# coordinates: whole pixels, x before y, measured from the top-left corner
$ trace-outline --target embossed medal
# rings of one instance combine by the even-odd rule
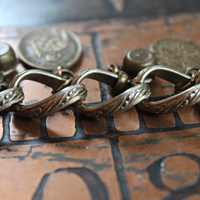
[[[159,65],[163,65],[180,71],[186,74],[189,70],[194,69],[200,69],[200,48],[197,44],[192,41],[188,41],[180,39],[174,38],[169,38],[171,37],[167,38],[166,38],[158,40],[154,42],[150,45],[150,50],[156,55],[158,62]]]
[[[19,56],[22,61],[27,65],[31,67],[49,71],[55,71],[59,65],[65,68],[71,68],[79,59],[81,55],[82,51],[82,46],[78,36],[71,32],[67,32],[67,31],[61,28],[49,27],[40,27],[26,34],[21,40],[19,47]]]

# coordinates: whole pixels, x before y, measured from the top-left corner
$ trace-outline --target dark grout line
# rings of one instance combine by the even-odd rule
[[[13,115],[13,111],[11,114],[11,112],[5,113],[3,111],[2,115],[3,119],[3,135],[0,143],[10,144],[9,143],[11,142],[10,137],[10,126],[11,116]]]
[[[142,109],[138,106],[136,104],[135,108],[138,115],[140,128],[139,129],[140,133],[142,130],[144,132],[149,129],[146,124],[145,121],[142,111]]]
[[[80,117],[81,113],[80,113],[72,106],[71,105],[71,110],[73,111],[75,118],[75,128],[76,130],[74,135],[73,138],[79,140],[77,139],[84,138],[86,137],[82,123],[81,116]]]
[[[44,141],[51,139],[50,138],[48,134],[47,125],[46,127],[46,122],[47,116],[43,117],[39,119],[40,130],[40,134],[39,139],[43,140]]]
[[[115,169],[117,176],[119,184],[121,191],[122,199],[127,200],[131,199],[130,198],[130,195],[128,189],[128,187],[126,179],[125,171],[124,169],[122,156],[119,147],[119,142],[117,138],[113,138],[115,139],[110,139],[110,146],[111,144],[112,153],[115,165]]]
[[[108,116],[110,117],[105,118],[107,126],[107,133],[112,134],[112,133],[116,133],[117,131],[114,120],[114,117],[112,116]]]
[[[178,113],[176,111],[175,113],[174,111],[173,116],[175,120],[175,127],[179,127],[180,128],[184,126],[185,125],[182,121]]]
[[[194,128],[198,128],[200,127],[200,123],[196,123],[198,124],[183,124],[183,126],[181,127],[176,126],[172,127],[158,128],[147,128],[147,130],[140,129],[133,131],[114,131],[110,129],[108,129],[106,133],[98,135],[87,135],[83,134],[79,135],[78,130],[77,133],[72,137],[67,137],[49,138],[51,137],[42,140],[40,139],[29,140],[19,141],[10,141],[8,132],[9,134],[10,129],[7,129],[7,128],[9,126],[5,125],[6,130],[3,132],[6,132],[4,137],[2,138],[6,137],[0,142],[0,147],[6,146],[25,145],[29,145],[47,143],[55,143],[73,141],[93,139],[106,138],[111,138],[116,139],[119,137],[129,135],[139,135],[156,133],[163,132],[169,132],[173,131],[186,130]],[[8,123],[8,119],[6,119],[5,121],[6,125]],[[105,136],[108,134],[108,137]],[[116,134],[114,137],[113,134]]]

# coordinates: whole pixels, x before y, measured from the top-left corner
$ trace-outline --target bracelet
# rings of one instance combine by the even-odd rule
[[[15,68],[17,62],[9,62],[16,59],[11,47],[4,43],[0,43],[4,50],[3,57],[6,53],[10,59],[2,60],[0,64],[2,73],[0,77],[0,87],[1,91],[0,106],[0,111],[7,109],[14,111],[18,115],[29,118],[37,118],[51,114],[73,104],[79,112],[86,116],[95,118],[102,117],[107,117],[126,110],[131,107],[137,104],[145,111],[155,114],[162,114],[176,111],[199,103],[200,99],[200,86],[199,82],[200,78],[200,72],[196,66],[187,66],[181,73],[180,69],[177,70],[163,65],[163,58],[157,48],[162,42],[171,41],[183,44],[186,46],[188,45],[187,41],[171,38],[166,38],[153,43],[150,48],[153,52],[146,49],[136,49],[129,52],[124,56],[122,68],[115,64],[109,64],[109,71],[101,69],[92,69],[81,72],[74,77],[72,72],[68,69],[59,67],[57,69],[57,75],[43,70],[33,69],[24,71],[16,75],[14,79],[9,83],[8,87],[2,74],[6,74]],[[119,93],[115,97],[106,102],[102,102],[94,106],[87,105],[82,103],[86,98],[87,94],[87,88],[81,83],[86,77],[109,85],[112,93]],[[52,95],[42,101],[29,105],[24,105],[20,104],[24,98],[23,90],[19,86],[20,82],[25,79],[39,82],[44,84],[53,88]],[[156,77],[159,77],[173,83],[176,94],[161,100],[156,101],[152,101],[150,97],[151,93],[150,89],[147,83]],[[79,40],[75,34],[71,33],[65,33],[62,39],[64,44],[59,46],[64,53],[71,43],[78,48],[78,54],[75,55],[75,62],[80,54],[81,48]],[[23,54],[23,46],[27,37],[31,37],[34,32],[27,35],[20,45],[21,49],[20,54],[24,61],[30,57],[24,59]],[[50,54],[47,55],[47,59],[56,59],[59,55]],[[34,43],[30,43],[37,53],[40,54]],[[6,64],[10,64],[7,70],[5,67]],[[43,63],[42,67],[36,67],[43,69],[45,65]]]

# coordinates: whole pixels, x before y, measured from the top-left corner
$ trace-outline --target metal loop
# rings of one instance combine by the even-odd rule
[[[52,91],[52,95],[53,94],[61,90],[66,87],[70,86],[72,81],[73,81],[74,78],[70,78],[68,79],[59,87],[57,89]]]
[[[148,112],[155,114],[162,114],[176,111],[193,105],[199,102],[200,94],[200,84],[193,86],[184,91],[167,98],[162,100],[157,101],[143,100],[139,105],[142,109]],[[135,79],[134,78],[135,83],[142,83],[146,80],[145,79],[152,75],[155,75],[165,79],[166,80],[170,81],[180,87],[185,85],[189,82],[190,82],[191,77],[183,73],[182,73],[170,68],[162,66],[155,66],[153,67],[147,68],[141,71]]]
[[[16,75],[12,81],[10,82],[9,87],[9,88],[14,87],[18,87],[20,82],[23,80],[31,80],[39,82],[49,86],[50,87],[54,89],[52,90],[56,90],[67,80],[57,75],[53,74],[49,72],[44,71],[40,70],[32,69],[30,70],[26,70]]]
[[[135,84],[142,83],[140,84],[144,83],[147,78],[151,78],[153,75],[153,77],[157,76],[166,80],[174,84],[175,84],[176,87],[180,87],[185,86],[189,81],[190,83],[191,76],[190,76],[186,74],[171,68],[159,65],[155,65],[157,66],[148,67],[140,71],[137,76],[134,80]]]
[[[73,84],[79,84],[86,78],[88,78],[102,82],[109,85],[109,86],[114,87],[116,84],[118,79],[118,75],[112,72],[100,69],[87,69],[83,71],[78,74],[74,79],[72,83]]]
[[[119,69],[121,68],[117,65],[118,64],[112,63],[108,65],[108,70],[118,75],[118,78],[117,82],[114,87],[111,88],[111,91],[114,93],[118,93],[122,92],[126,89],[130,88],[132,85],[129,83],[133,81],[132,79],[129,79],[128,74],[125,72]]]
[[[108,101],[99,104],[95,106],[87,106],[85,105],[81,102],[77,102],[74,104],[77,110],[81,113],[87,116],[95,118],[100,117],[105,117],[110,116],[125,110],[131,107],[150,96],[150,89],[148,85],[146,84],[139,84],[136,86],[134,86],[128,89],[122,93]],[[86,78],[90,78],[96,80],[106,83],[112,87],[117,83],[118,77],[115,73],[106,71],[105,70],[95,69],[90,69],[92,70],[87,70],[81,73],[77,76],[75,78],[72,83],[74,85],[81,83],[82,80]]]
[[[193,75],[191,79],[191,83],[192,81],[194,85],[195,85],[200,83],[200,70],[199,70],[194,74]]]
[[[185,73],[190,76],[190,81],[186,84],[180,87],[179,85],[179,87],[175,86],[175,90],[176,92],[180,92],[185,90],[189,88],[194,85],[198,84],[199,82],[200,77],[200,73],[198,69],[190,68],[192,69],[190,69]]]
[[[191,82],[193,82],[193,84],[197,85],[198,84],[199,86],[200,80],[200,70],[197,71],[196,69],[196,74],[194,70],[193,70],[194,73],[192,73]],[[200,109],[200,102],[197,103],[198,109]]]
[[[119,66],[117,64],[113,63],[112,63],[108,65],[108,70],[114,73],[118,74],[119,72]]]
[[[24,95],[21,88],[13,87],[15,88],[10,88],[5,90],[1,92],[0,93],[0,111],[2,111],[13,105],[13,104],[21,102],[24,98]]]
[[[128,78],[128,77],[127,73],[123,72],[124,71],[119,71],[118,74],[118,78],[117,82],[114,87],[111,88],[112,92],[114,92],[118,93],[124,91],[125,88],[127,84]]]
[[[24,98],[24,96],[23,91],[19,88],[15,87],[7,89],[8,86],[7,79],[6,80],[1,72],[0,74],[0,111],[2,111],[9,108],[13,104],[21,102]]]
[[[200,96],[200,84],[193,86],[190,88],[184,91],[172,96],[162,100],[157,101],[143,100],[139,105],[142,109],[148,112],[155,114],[163,114],[171,112],[175,112],[181,109],[183,109],[191,106],[199,102]]]
[[[66,79],[70,78],[74,78],[74,74],[71,70],[63,68],[62,66],[58,66],[57,68],[56,75],[60,76]]]
[[[59,91],[47,98],[41,101],[31,105],[26,105],[16,104],[12,106],[12,108],[16,113],[17,114],[24,117],[32,118],[36,118],[51,114],[68,106],[71,104],[75,103],[77,101],[84,100],[86,97],[87,92],[85,86],[83,85],[77,84],[79,85],[65,87],[65,88]],[[46,83],[46,85],[56,88],[60,86],[57,84],[62,84],[67,80],[55,75],[54,75],[48,72],[46,72],[39,70],[27,70],[19,74],[14,78],[9,87],[18,87],[20,82],[23,80],[28,79],[35,80],[39,82]]]

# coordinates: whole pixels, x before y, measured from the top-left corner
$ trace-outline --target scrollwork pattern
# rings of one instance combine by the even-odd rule
[[[13,106],[13,108],[18,115],[25,117],[32,118],[36,118],[51,114],[66,107],[75,102],[80,100],[84,100],[86,96],[87,92],[85,86],[78,84],[75,86],[71,86],[67,87],[45,99],[44,100],[32,105],[20,105],[20,104]]]
[[[164,114],[166,113],[178,111],[178,110],[189,107],[199,102],[200,100],[200,84],[198,84],[182,92],[167,98],[159,101],[153,101],[145,100],[138,104],[144,110],[151,113],[156,114]]]
[[[97,118],[101,117],[105,117],[113,115],[122,111],[124,111],[140,102],[141,101],[149,97],[151,93],[150,90],[149,86],[146,84],[139,84],[135,86],[130,88],[124,92],[110,100],[106,102],[100,104],[94,107],[87,107],[84,105],[80,103],[75,104],[78,111],[85,115],[89,117]]]
[[[15,88],[10,88],[5,90],[1,92],[0,93],[0,111],[3,111],[4,110],[13,104],[18,103],[24,99],[24,95],[21,88],[13,87]]]

